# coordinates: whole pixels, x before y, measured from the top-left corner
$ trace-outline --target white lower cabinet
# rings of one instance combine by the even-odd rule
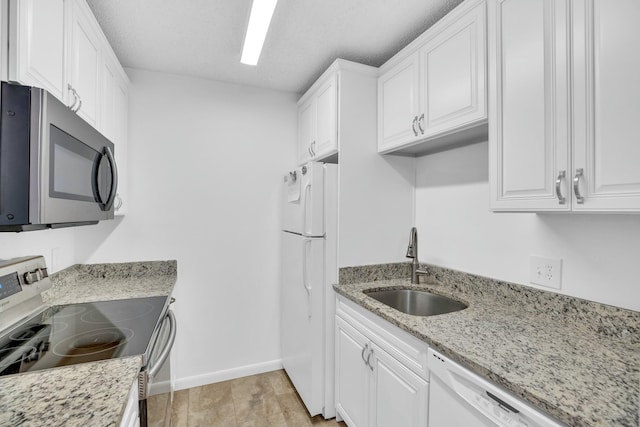
[[[343,299],[338,296],[336,323],[336,410],[349,427],[384,427],[389,426],[426,427],[428,411],[428,388],[426,364],[427,345],[385,321]]]
[[[384,427],[404,426],[411,427],[427,426],[428,396],[428,383],[396,360],[374,344],[372,344],[372,356],[370,362],[373,371],[372,404],[370,411],[371,415],[371,426]]]
[[[368,349],[368,339],[338,316],[336,322],[336,399],[336,409],[350,427],[368,426],[368,400],[371,378],[370,367],[365,363],[365,355]]]

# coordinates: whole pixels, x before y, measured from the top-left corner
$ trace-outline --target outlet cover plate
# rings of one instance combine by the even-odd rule
[[[536,256],[530,256],[530,272],[529,277],[530,283],[552,288],[557,289],[561,289],[562,265],[562,261],[563,260]]]

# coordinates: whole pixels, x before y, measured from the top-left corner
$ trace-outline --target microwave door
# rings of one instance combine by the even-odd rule
[[[105,148],[99,151],[85,144],[51,124],[48,130],[49,142],[46,173],[47,178],[47,184],[42,192],[41,223],[52,224],[76,222],[94,222],[98,220],[112,218],[109,206],[112,190],[117,182],[117,171],[114,175],[115,166]]]

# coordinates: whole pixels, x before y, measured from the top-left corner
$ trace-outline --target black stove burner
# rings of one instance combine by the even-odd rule
[[[21,372],[21,368],[24,363],[28,362],[31,356],[37,353],[37,348],[30,346],[25,345],[17,347],[8,347],[0,349],[0,372],[4,375],[12,374]]]
[[[83,304],[74,305],[58,306],[60,311],[57,311],[55,315],[57,319],[60,319],[70,317],[75,317],[85,312],[88,308]]]
[[[53,353],[59,356],[68,357],[79,357],[92,356],[104,352],[114,353],[117,348],[122,346],[128,342],[135,334],[133,330],[126,328],[103,328],[85,332],[72,336],[66,338],[56,344],[53,348]]]
[[[9,334],[9,339],[13,341],[27,341],[31,339],[48,326],[47,325],[37,324],[18,329]]]
[[[49,308],[22,325],[0,338],[0,376],[100,360],[144,354],[159,322],[167,301],[167,297],[150,297],[133,299],[66,305]]]

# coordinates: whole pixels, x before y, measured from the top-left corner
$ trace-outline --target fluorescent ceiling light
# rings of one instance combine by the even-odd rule
[[[257,65],[270,23],[274,10],[276,6],[277,0],[253,0],[248,27],[246,32],[242,55],[241,62],[248,65]]]

